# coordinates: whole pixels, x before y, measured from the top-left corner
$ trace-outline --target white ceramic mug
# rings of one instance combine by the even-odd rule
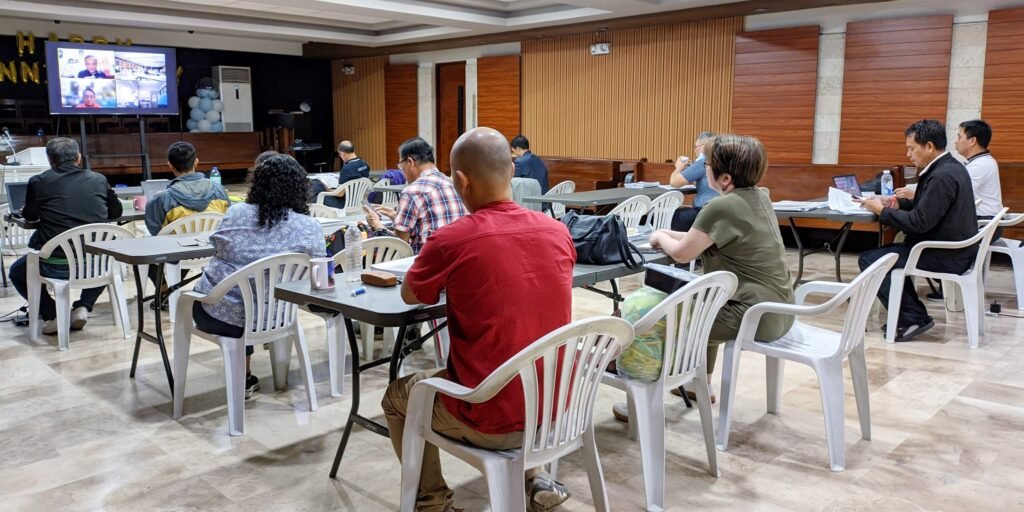
[[[311,258],[309,263],[310,267],[310,281],[311,289],[316,290],[329,290],[334,288],[335,284],[334,276],[335,272],[335,267],[333,258],[321,257],[323,258]]]

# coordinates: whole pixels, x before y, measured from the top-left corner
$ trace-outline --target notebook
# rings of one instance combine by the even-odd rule
[[[14,182],[12,183],[5,183],[6,191],[11,212],[20,212],[24,207],[26,198],[28,183],[26,182]]]

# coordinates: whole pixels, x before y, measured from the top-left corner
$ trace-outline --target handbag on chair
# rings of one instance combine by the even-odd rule
[[[578,263],[598,265],[623,264],[631,270],[639,270],[645,266],[645,258],[637,247],[629,242],[624,224],[617,216],[582,216],[573,211],[565,213],[561,220],[567,227],[576,249]]]

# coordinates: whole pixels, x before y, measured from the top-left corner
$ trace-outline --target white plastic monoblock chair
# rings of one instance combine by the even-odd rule
[[[600,378],[608,364],[634,339],[633,326],[620,318],[594,317],[567,325],[548,334],[521,351],[498,368],[475,388],[471,389],[442,378],[431,378],[416,383],[411,390],[403,440],[401,508],[402,512],[412,512],[415,506],[425,441],[479,469],[486,476],[491,507],[494,512],[526,512],[525,470],[547,464],[582,448],[595,508],[598,512],[610,510],[596,443],[592,415]],[[525,397],[523,449],[492,451],[471,446],[435,433],[431,427],[433,405],[437,392],[468,403],[480,403],[491,399],[519,376]],[[540,403],[550,405],[538,411]]]
[[[999,253],[1009,256],[1013,272],[1017,305],[1018,309],[1024,309],[1024,242],[1003,237],[991,242],[985,262],[985,281],[987,287],[988,273],[992,253]],[[1014,227],[1024,222],[1024,214],[1007,214],[1000,223],[1000,227]]]
[[[740,359],[740,349],[766,355],[767,377],[767,412],[778,415],[781,409],[783,366],[786,360],[811,366],[818,376],[830,463],[832,471],[843,471],[845,467],[845,427],[843,369],[843,361],[848,358],[863,439],[870,440],[871,434],[868,377],[863,346],[867,319],[881,283],[898,258],[897,254],[889,254],[879,259],[849,284],[819,281],[804,284],[796,290],[796,305],[767,302],[754,305],[745,313],[736,339],[726,343],[724,356],[718,438],[720,451],[727,451]],[[796,321],[786,336],[771,342],[756,342],[754,338],[761,316],[770,313],[800,317],[817,317],[832,314],[843,305],[847,305],[841,333]],[[829,301],[816,305],[803,305],[807,296],[816,293],[834,295]]]
[[[572,181],[567,180],[559,183],[550,189],[544,196],[573,193],[577,185]],[[565,213],[565,204],[553,202],[551,205],[552,216],[556,219],[560,219]]]
[[[952,296],[958,287],[963,295],[969,348],[978,349],[980,336],[984,335],[984,266],[991,240],[1001,220],[1008,210],[1004,208],[990,221],[985,221],[986,225],[973,237],[959,242],[937,241],[926,241],[918,243],[911,248],[905,267],[892,270],[887,316],[887,329],[885,336],[887,343],[894,343],[905,276],[918,276],[943,281],[945,295]],[[917,263],[923,250],[961,249],[973,245],[978,245],[978,252],[974,262],[969,270],[961,275],[928,271],[917,268]]]
[[[374,190],[382,195],[382,200],[381,205],[390,208],[395,209],[398,207],[399,199],[399,194],[393,192],[381,190]],[[391,184],[390,179],[381,179],[376,183],[374,187],[381,186],[387,186]]]
[[[296,253],[287,253],[261,259],[237,270],[205,294],[192,291],[183,293],[178,300],[174,334],[174,384],[173,419],[179,419],[182,415],[191,339],[195,334],[220,346],[224,359],[230,435],[242,435],[244,431],[245,347],[269,343],[275,389],[283,390],[286,386],[292,343],[295,347],[305,382],[309,411],[318,409],[307,343],[297,317],[297,305],[275,299],[273,287],[279,283],[304,279],[308,271],[309,255]],[[193,303],[216,304],[233,288],[239,288],[243,300],[245,329],[242,338],[230,338],[209,334],[195,328],[192,318]]]
[[[25,229],[12,222],[3,222],[0,225],[2,232],[0,238],[0,250],[5,255],[17,257],[25,254],[29,240],[34,230]],[[0,220],[10,213],[10,209],[9,204],[4,204],[0,206]]]
[[[373,184],[373,182],[367,178],[358,178],[360,179],[351,180],[340,185],[339,188],[331,192],[322,192],[318,194],[316,204],[324,205],[324,197],[331,196],[337,196],[344,190],[345,206],[345,215],[355,215],[361,213],[362,202],[366,197]]]
[[[648,197],[644,195],[640,195],[629,198],[618,205],[607,214],[608,216],[617,215],[622,221],[627,230],[631,228],[639,228],[642,218],[650,209],[653,201]]]
[[[311,217],[316,218],[337,218],[341,217],[341,211],[338,209],[326,206],[326,205],[313,203],[308,205]]]
[[[224,214],[213,212],[200,212],[181,218],[166,225],[158,232],[158,236],[165,235],[180,235],[198,233],[207,233],[215,231],[223,220]],[[181,282],[181,272],[185,270],[192,271],[202,271],[209,263],[210,257],[164,263],[164,278],[168,287],[174,286]],[[175,318],[177,297],[180,296],[181,290],[177,290],[168,297],[168,302],[170,318]]]
[[[660,229],[671,229],[671,222],[675,212],[683,203],[684,197],[682,193],[678,191],[671,191],[663,194],[652,201],[646,224],[654,231]]]
[[[394,260],[411,257],[413,252],[409,244],[398,238],[390,237],[374,237],[364,241],[362,247],[364,253],[363,258],[362,270],[369,269],[371,265]],[[373,360],[374,348],[374,325],[364,322],[360,322],[360,329],[362,340],[362,355],[369,360]],[[348,272],[354,270],[346,268],[345,261],[351,249],[345,249],[334,256],[335,265],[341,266],[343,272]],[[385,346],[392,346],[398,330],[394,328],[384,328]],[[345,335],[341,329],[342,343]]]
[[[629,429],[631,438],[639,437],[645,489],[648,510],[664,510],[665,454],[665,392],[691,382],[696,386],[696,395],[706,446],[710,472],[713,476],[718,477],[713,420],[707,379],[706,354],[711,327],[720,309],[735,292],[738,283],[735,274],[721,271],[702,276],[667,297],[633,325],[636,334],[643,334],[664,318],[666,325],[664,355],[660,378],[651,383],[607,373],[601,382],[626,391],[629,405]]]
[[[84,252],[84,246],[89,243],[136,237],[133,232],[123,227],[106,224],[88,224],[68,230],[45,243],[39,251],[29,251],[27,257],[28,312],[30,324],[30,333],[32,341],[40,341],[42,327],[39,316],[42,284],[53,290],[57,313],[58,335],[58,349],[69,350],[71,299],[71,290],[106,287],[110,299],[115,325],[121,327],[125,338],[131,337],[130,324],[120,266],[112,257]],[[58,248],[63,251],[69,270],[68,280],[40,276],[40,261],[51,256]]]

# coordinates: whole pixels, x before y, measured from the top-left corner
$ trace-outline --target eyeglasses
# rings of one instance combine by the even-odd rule
[[[396,167],[400,170],[402,170],[402,166],[408,161],[408,157],[407,159],[402,160],[397,163],[396,162]]]

